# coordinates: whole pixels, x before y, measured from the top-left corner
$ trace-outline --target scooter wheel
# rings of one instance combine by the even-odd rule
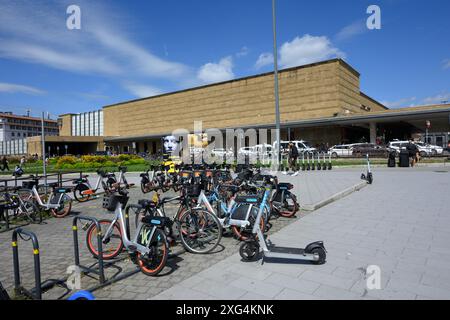
[[[326,259],[326,252],[323,248],[317,247],[311,251],[311,254],[316,254],[319,256],[319,260],[315,261],[313,261],[313,264],[320,265],[325,263]]]
[[[259,253],[259,245],[257,242],[253,241],[246,241],[241,244],[239,251],[239,253],[241,257],[244,261],[254,261],[257,257]]]
[[[371,184],[372,184],[373,180],[373,176],[372,173],[368,173],[367,180],[368,183]]]

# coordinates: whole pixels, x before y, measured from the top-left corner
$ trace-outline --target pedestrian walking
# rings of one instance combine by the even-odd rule
[[[294,143],[290,142],[289,141],[288,152],[288,157],[289,167],[293,172],[293,176],[294,176],[298,175],[297,166],[298,150]]]
[[[3,171],[7,170],[8,171],[10,170],[8,165],[8,161],[6,157],[7,156],[3,156],[2,160],[1,162],[2,166],[1,170]]]
[[[22,169],[26,161],[25,156],[22,156],[20,160],[20,166]]]

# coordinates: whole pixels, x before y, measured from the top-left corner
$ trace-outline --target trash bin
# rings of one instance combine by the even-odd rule
[[[407,151],[401,151],[399,157],[399,167],[409,167],[409,152]]]
[[[395,161],[396,159],[396,153],[395,151],[391,151],[390,153],[389,151],[388,160],[388,164],[387,162],[388,167],[395,167],[396,165]]]

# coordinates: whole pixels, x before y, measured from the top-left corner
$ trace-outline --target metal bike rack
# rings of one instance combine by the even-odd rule
[[[60,299],[67,295],[70,291],[65,284],[66,279],[49,279],[43,282],[41,280],[40,256],[38,239],[34,233],[21,228],[18,228],[13,231],[12,238],[13,258],[14,280],[14,291],[15,295],[22,295],[35,300],[42,300],[42,293],[58,285],[66,289],[65,293],[58,298]],[[34,265],[35,287],[30,290],[24,288],[21,283],[19,258],[18,243],[18,235],[24,240],[27,241],[32,240],[34,261]],[[28,236],[30,239],[24,239],[22,235]]]
[[[98,220],[92,217],[84,216],[78,216],[73,219],[72,227],[74,244],[74,251],[75,265],[81,269],[85,274],[90,273],[94,273],[98,275],[100,285],[105,283],[104,267],[101,229]],[[81,220],[88,221],[95,224],[97,232],[98,254],[98,270],[94,269],[91,265],[91,267],[84,266],[80,264],[79,246],[78,239],[78,229],[77,222]]]
[[[14,288],[15,294],[24,294],[34,299],[42,299],[41,277],[40,266],[39,246],[38,241],[36,235],[32,232],[27,231],[21,228],[13,230],[12,238],[13,258],[14,280]],[[30,292],[21,286],[20,271],[19,259],[18,244],[18,235],[25,235],[31,238],[33,247],[34,263],[35,283],[34,294],[33,292],[33,288]]]
[[[91,292],[126,278],[139,272],[141,268],[137,267],[133,270],[119,274],[122,271],[120,271],[108,279],[106,278],[104,273],[105,267],[114,266],[112,265],[119,260],[108,261],[106,264],[103,259],[102,236],[100,226],[98,220],[92,217],[84,216],[76,216],[73,220],[72,228],[73,232],[75,265],[81,269],[84,274],[93,273],[99,275],[99,283],[96,285],[86,290]],[[97,261],[98,259],[98,270],[92,266],[87,267],[80,264],[79,248],[78,241],[78,229],[77,222],[81,220],[87,221],[95,224],[97,230],[98,254]],[[125,232],[129,232],[129,224],[128,217],[126,217],[126,228]]]

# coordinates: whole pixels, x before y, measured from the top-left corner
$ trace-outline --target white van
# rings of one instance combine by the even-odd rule
[[[288,152],[288,146],[289,142],[290,142],[294,143],[298,150],[299,154],[303,152],[315,152],[318,150],[315,148],[310,146],[308,142],[303,140],[299,140],[287,141],[282,140],[281,142],[280,140],[280,150],[281,154],[287,154]],[[273,145],[274,150],[276,150],[277,144],[276,140]]]

